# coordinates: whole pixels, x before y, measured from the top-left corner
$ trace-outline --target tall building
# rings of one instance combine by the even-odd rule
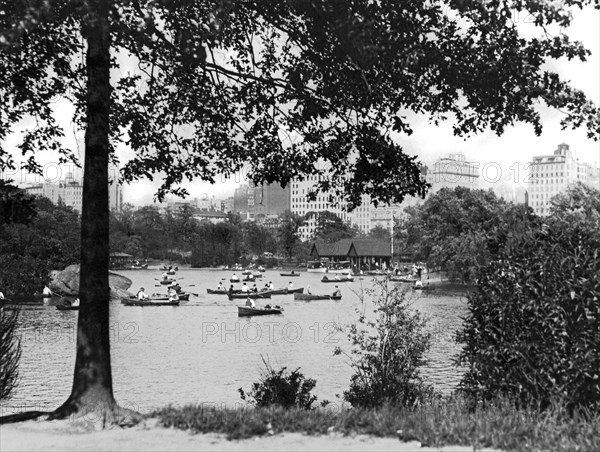
[[[579,182],[597,187],[600,179],[600,171],[597,167],[593,167],[587,163],[581,162],[576,158],[574,152],[570,150],[569,145],[562,142],[552,154],[534,156],[529,166],[529,172],[528,203],[537,215],[547,215],[549,211],[549,202],[553,196],[565,191],[569,185]]]
[[[80,213],[82,212],[83,185],[77,180],[76,180],[71,172],[67,172],[64,180],[60,180],[57,184],[47,180],[42,183],[32,184],[23,188],[26,192],[32,195],[43,196],[49,199],[57,205],[60,201]],[[118,183],[111,181],[109,187],[109,206],[112,211],[121,211],[123,202],[122,187]]]
[[[243,216],[248,214],[248,196],[249,186],[246,184],[242,184],[235,188],[234,192],[233,203],[233,211],[237,212]]]
[[[290,183],[284,189],[278,184],[265,184],[258,186],[250,182],[248,190],[248,207],[249,217],[253,219],[260,215],[271,217],[277,216],[290,209],[290,192],[291,194]]]
[[[460,186],[475,189],[479,187],[479,163],[466,161],[465,155],[459,152],[457,153],[450,153],[448,157],[440,158],[433,164],[431,168],[427,168],[426,181],[432,185],[430,193],[434,193],[438,191],[442,188],[453,188]]]
[[[290,184],[290,197],[291,195],[290,209],[292,212],[301,216],[307,216],[305,223],[298,231],[300,237],[303,241],[311,239],[314,233],[317,223],[316,218],[316,214],[320,212],[327,211],[331,212],[339,216],[343,222],[349,222],[348,213],[342,209],[341,200],[331,193],[319,193],[314,201],[308,201],[308,195],[314,190],[313,186],[317,183],[317,176],[309,176],[304,180],[293,179]],[[312,212],[314,215],[306,215]]]

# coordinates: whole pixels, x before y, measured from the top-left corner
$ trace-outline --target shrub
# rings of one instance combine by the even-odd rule
[[[317,382],[313,379],[308,379],[301,373],[299,368],[289,372],[285,366],[276,371],[263,357],[263,362],[267,371],[261,375],[260,381],[253,383],[251,391],[247,393],[240,387],[238,390],[242,399],[257,407],[266,407],[276,405],[286,408],[294,407],[308,410],[312,409],[317,397],[311,394],[311,393]]]
[[[373,289],[367,289],[366,293],[372,298],[375,305],[376,320],[369,320],[364,314],[359,312],[358,324],[350,325],[349,337],[353,347],[350,354],[342,352],[340,348],[336,349],[335,354],[345,354],[350,360],[350,364],[354,371],[349,388],[343,395],[345,400],[356,407],[372,408],[388,404],[395,406],[409,406],[418,405],[434,394],[432,388],[424,383],[420,374],[420,369],[426,362],[424,356],[431,344],[431,335],[425,331],[426,321],[418,312],[411,311],[410,307],[406,300],[406,293],[398,286],[391,288],[386,281],[374,281]]]
[[[18,365],[21,354],[21,344],[15,333],[18,317],[18,311],[7,312],[3,307],[0,307],[0,400],[8,398],[16,386],[18,379]]]
[[[555,401],[572,409],[583,407],[594,410],[600,409],[600,345],[599,322],[600,278],[600,239],[596,214],[562,211],[545,220],[545,225],[533,234],[523,235],[519,246],[513,247],[501,258],[491,263],[481,272],[477,291],[468,297],[469,313],[457,338],[464,346],[458,362],[469,367],[461,383],[461,388],[475,400],[489,400],[503,395],[518,404],[545,408]]]

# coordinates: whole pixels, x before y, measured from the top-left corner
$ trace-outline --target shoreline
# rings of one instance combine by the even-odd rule
[[[344,435],[337,433],[330,433],[326,435],[308,435],[300,433],[285,433],[252,437],[240,440],[229,440],[223,434],[209,433],[193,434],[187,431],[159,426],[158,419],[152,418],[130,428],[116,428],[99,431],[86,431],[82,426],[70,421],[26,421],[21,423],[0,425],[0,448],[3,452],[14,451],[194,451],[202,450],[229,451],[263,450],[268,451],[309,451],[313,450],[370,451],[470,452],[474,447],[462,446],[445,446],[441,448],[423,447],[419,441],[404,442],[395,438],[366,435]],[[499,449],[477,449],[483,452],[499,452]]]

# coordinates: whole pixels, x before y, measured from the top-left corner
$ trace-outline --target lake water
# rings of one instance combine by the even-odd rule
[[[344,357],[332,355],[336,346],[349,351],[347,338],[342,329],[357,319],[356,309],[362,307],[359,295],[361,288],[373,285],[370,278],[339,284],[343,297],[341,301],[294,301],[292,295],[275,296],[270,300],[257,300],[258,305],[269,303],[281,305],[285,310],[281,316],[238,317],[236,308],[243,300],[229,301],[225,295],[207,295],[206,288],[215,288],[221,279],[226,286],[232,271],[181,269],[176,276],[184,290],[198,294],[178,307],[128,307],[115,300],[111,301],[111,338],[114,392],[119,404],[144,412],[171,404],[177,406],[200,403],[231,407],[245,403],[239,398],[238,388],[249,389],[264,369],[263,358],[274,367],[300,368],[303,375],[318,381],[313,394],[337,404],[341,404],[341,394],[348,386],[352,371]],[[77,311],[58,311],[52,305],[35,309],[21,309],[20,330],[23,351],[20,363],[20,383],[12,398],[3,404],[1,415],[23,409],[51,410],[69,397],[75,358],[75,338]],[[459,350],[454,335],[466,310],[466,298],[432,292],[420,294],[409,292],[414,307],[429,317],[434,342],[424,374],[427,380],[443,393],[455,389],[462,371],[452,364],[452,358]],[[286,287],[291,279],[296,287],[310,287],[312,293],[331,293],[333,285],[320,282],[321,274],[303,272],[299,278],[281,277],[278,271],[267,270],[257,286],[272,280],[276,288]],[[119,271],[134,282],[129,290],[136,292],[142,285],[148,293],[165,291],[158,286],[159,270]]]

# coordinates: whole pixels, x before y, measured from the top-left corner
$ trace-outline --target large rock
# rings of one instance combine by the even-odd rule
[[[79,280],[80,266],[77,264],[66,267],[63,271],[55,271],[51,272],[51,281],[49,286],[52,291],[67,295],[72,295],[77,296],[79,293]],[[109,271],[109,284],[111,291],[111,298],[120,298],[129,296],[128,290],[132,283],[130,279]]]

